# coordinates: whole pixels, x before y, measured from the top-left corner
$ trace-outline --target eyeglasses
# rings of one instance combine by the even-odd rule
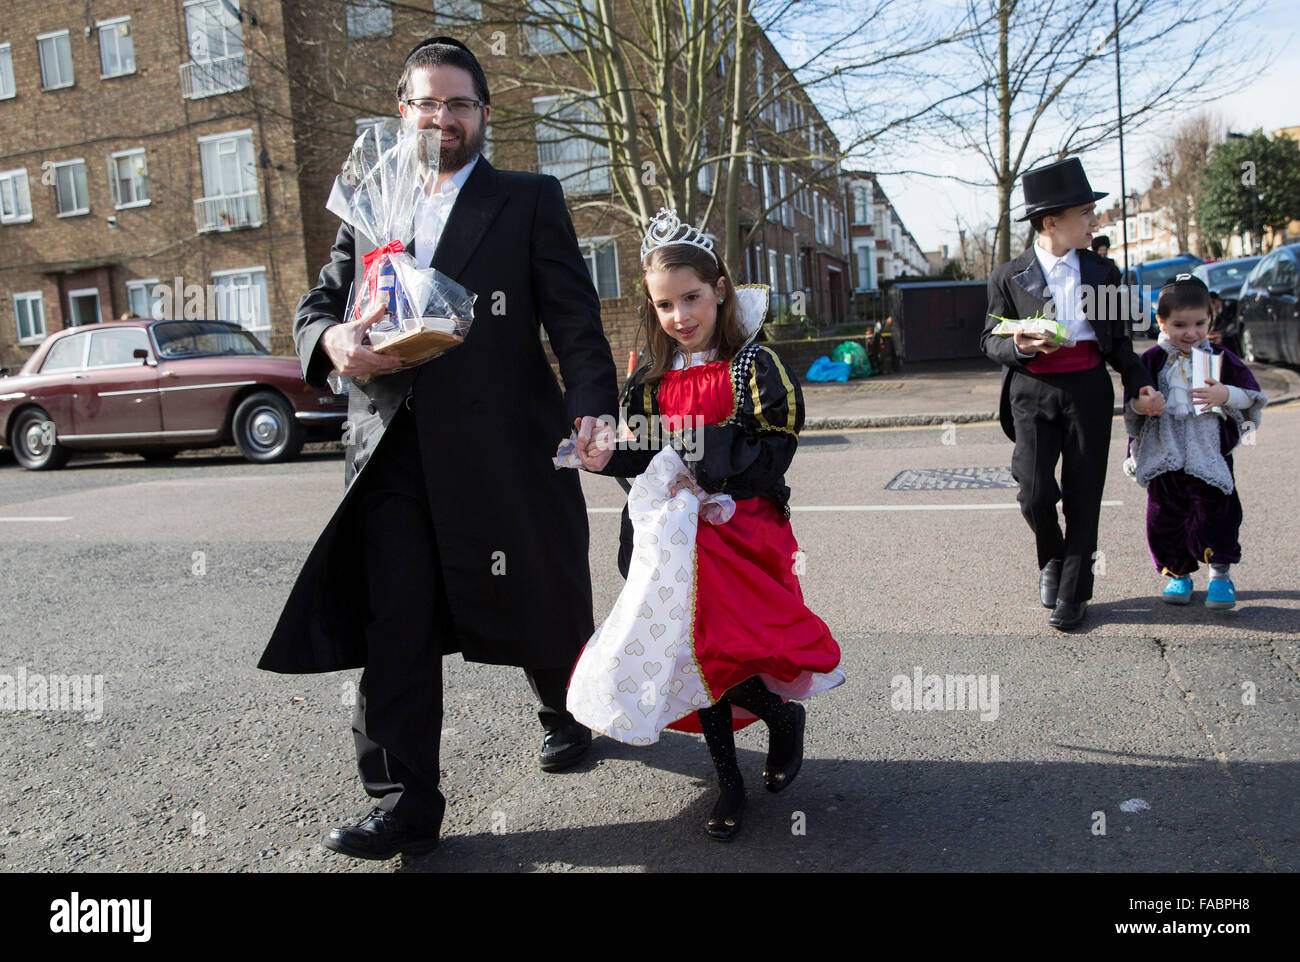
[[[446,100],[442,100],[435,98],[423,98],[419,99],[407,99],[402,102],[419,112],[428,114],[435,113],[440,107],[445,105],[454,118],[465,119],[473,116],[476,111],[483,106],[481,101],[465,98],[454,98]]]

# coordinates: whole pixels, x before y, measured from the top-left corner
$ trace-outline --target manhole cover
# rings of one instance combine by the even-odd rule
[[[962,489],[1018,488],[1009,467],[972,467],[968,468],[911,469],[898,473],[885,487],[886,490],[939,490]]]

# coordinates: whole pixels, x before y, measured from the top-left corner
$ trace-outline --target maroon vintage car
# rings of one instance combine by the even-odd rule
[[[234,323],[208,320],[132,320],[72,328],[49,336],[14,376],[0,377],[0,444],[11,447],[18,462],[29,470],[54,469],[65,464],[72,450],[133,451],[150,460],[166,460],[181,450],[235,443],[249,461],[270,463],[295,457],[305,440],[339,439],[348,399],[312,388],[303,381],[298,358],[271,356],[254,337]]]

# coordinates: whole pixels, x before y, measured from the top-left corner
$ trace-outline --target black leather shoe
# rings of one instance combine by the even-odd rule
[[[398,854],[418,855],[431,851],[439,844],[438,834],[428,832],[405,823],[382,808],[376,808],[357,825],[332,829],[325,838],[324,845],[331,850],[357,858],[375,860],[387,860]]]
[[[736,793],[722,793],[715,804],[705,827],[708,837],[725,842],[731,841],[740,830],[745,803],[743,787]]]
[[[1056,607],[1062,563],[1061,559],[1051,559],[1042,570],[1041,568],[1039,586],[1041,603],[1045,607],[1051,609]]]
[[[785,751],[776,756],[770,747],[763,775],[766,787],[769,792],[778,792],[789,786],[800,770],[804,752],[804,734],[806,722],[806,711],[800,703],[791,701],[787,703],[787,710],[793,712],[794,736],[793,744]]]
[[[1058,601],[1049,619],[1049,623],[1052,627],[1062,630],[1068,630],[1078,627],[1083,623],[1087,605],[1087,601],[1070,603],[1071,602]]]
[[[540,768],[546,772],[556,772],[564,770],[576,764],[591,746],[592,737],[590,731],[580,724],[574,723],[566,726],[548,731],[544,738],[539,756]]]

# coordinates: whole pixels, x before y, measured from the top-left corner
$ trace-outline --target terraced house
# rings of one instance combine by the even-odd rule
[[[436,32],[460,36],[480,55],[494,96],[487,157],[499,167],[547,172],[560,178],[602,303],[607,334],[620,365],[635,342],[639,228],[618,200],[617,172],[590,104],[568,92],[582,87],[568,52],[581,49],[586,33],[566,27],[592,0],[521,0],[511,3],[407,3],[277,0],[10,0],[0,28],[0,364],[15,369],[52,331],[132,314],[205,316],[237,321],[276,352],[290,353],[294,306],[326,260],[338,223],[323,207],[334,175],[358,131],[395,111],[394,88],[405,53],[416,40]],[[741,188],[735,279],[772,285],[778,313],[797,308],[828,324],[846,313],[853,286],[844,188],[835,136],[761,31],[745,47],[747,79],[758,107],[744,156],[735,160]],[[700,140],[694,200],[716,234],[723,230],[719,205],[707,203],[720,184],[718,161],[728,132],[721,113]],[[708,83],[724,90],[737,64],[723,52]],[[635,4],[615,5],[616,17],[635,16]]]

